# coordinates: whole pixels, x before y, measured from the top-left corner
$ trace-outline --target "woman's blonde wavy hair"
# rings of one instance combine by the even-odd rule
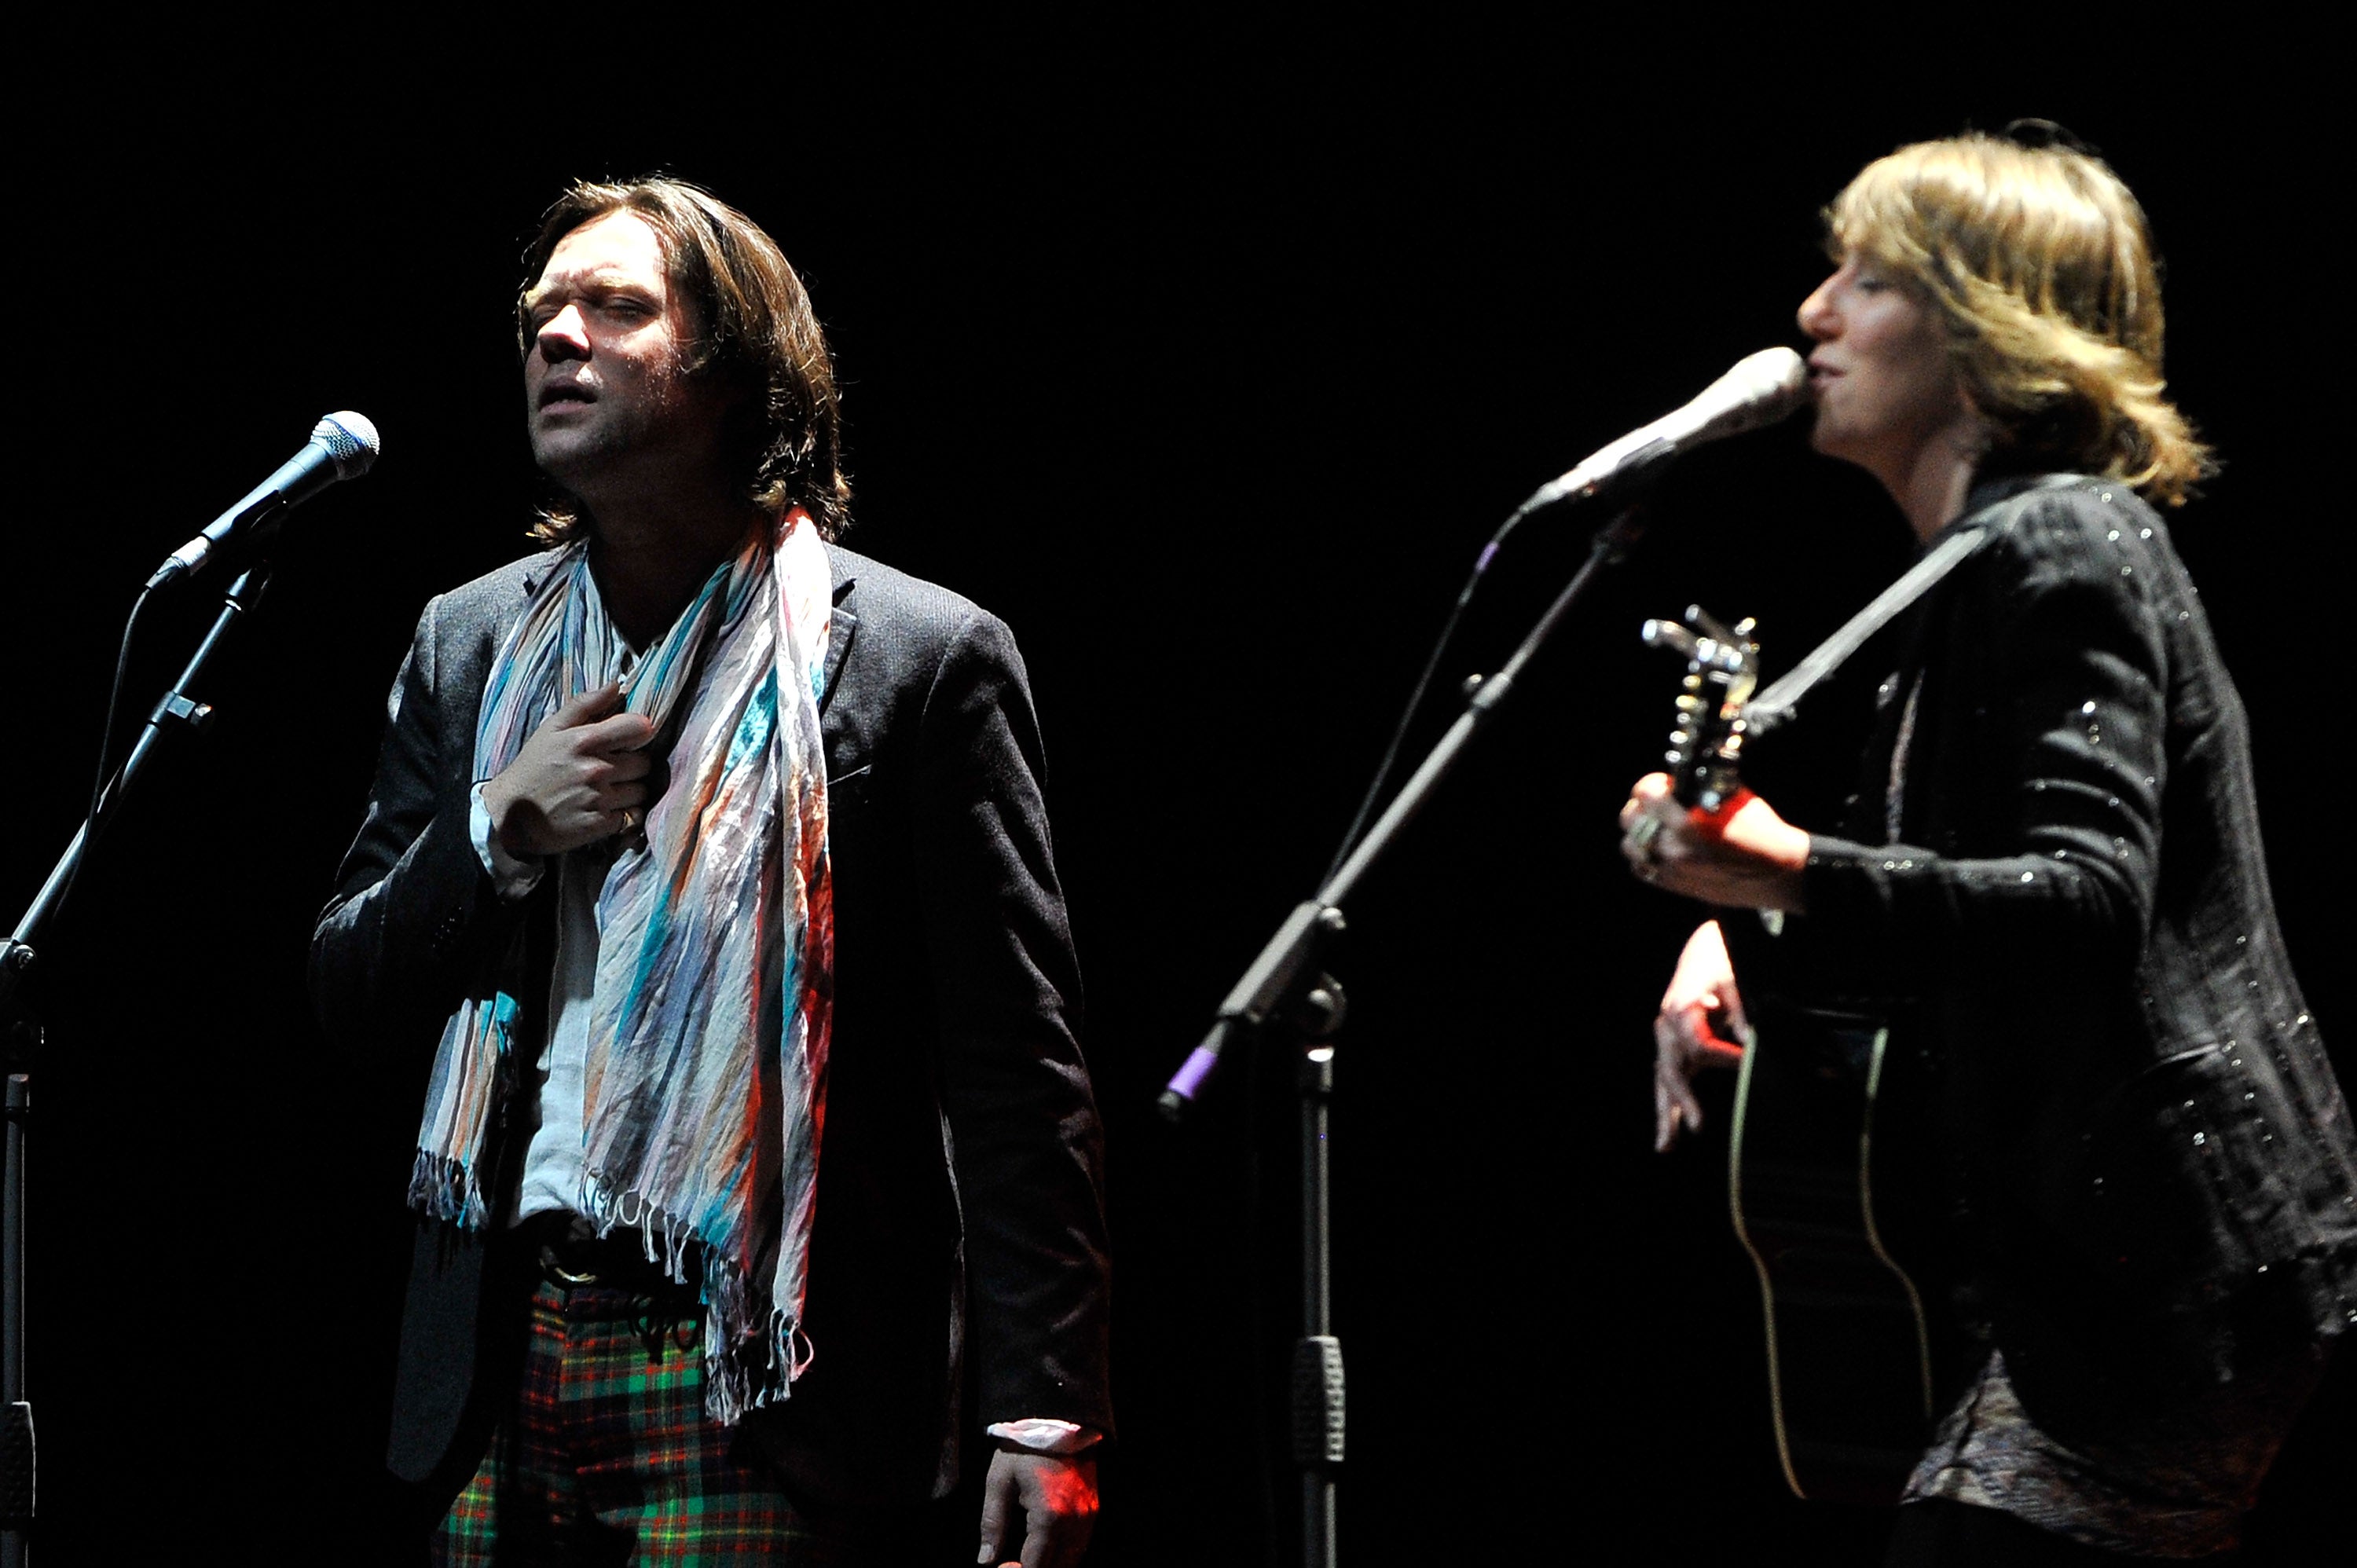
[[[2100,158],[2061,145],[2035,146],[1977,133],[1906,146],[1866,166],[1824,212],[1830,249],[1876,262],[1909,282],[1941,312],[1963,388],[1989,427],[1991,460],[2001,467],[2064,468],[2115,477],[2161,504],[2179,505],[2216,464],[2187,420],[2163,394],[2163,317],[2158,270],[2144,211],[2126,186]]]

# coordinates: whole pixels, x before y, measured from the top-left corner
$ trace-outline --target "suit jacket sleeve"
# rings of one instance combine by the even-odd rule
[[[1911,727],[1915,752],[1938,748],[1937,767],[1900,766],[1908,790],[1942,789],[1952,799],[1903,798],[1903,824],[1942,821],[1939,843],[1872,843],[1816,834],[1804,879],[1807,915],[1787,921],[1783,939],[1768,942],[1737,920],[1738,962],[1763,963],[1797,990],[1872,1005],[1917,997],[1994,973],[2068,970],[2128,973],[2140,960],[2158,890],[2163,790],[2168,786],[2170,663],[2164,628],[2166,564],[2135,532],[2141,508],[2104,506],[2082,492],[2043,496],[1991,538],[1933,617],[1928,638],[1971,650],[1970,661],[1931,656]],[[1882,815],[1882,779],[1867,779],[1861,818]],[[1908,696],[1905,676],[1893,693],[1893,721]],[[1888,759],[1894,721],[1873,757]]]
[[[309,973],[314,1005],[330,1037],[431,1041],[459,1000],[486,984],[516,930],[517,911],[501,902],[470,841],[468,822],[473,711],[479,695],[479,660],[453,656],[454,628],[443,624],[447,601],[439,597],[427,605],[389,699],[387,725],[364,822],[339,872],[336,891],[316,927]]]
[[[915,829],[921,911],[940,1013],[942,1088],[968,1248],[972,1333],[982,1423],[1048,1416],[1112,1430],[1106,1387],[1107,1263],[1101,1196],[1101,1130],[1079,1044],[1080,981],[1042,800],[1043,751],[1021,660],[1003,623],[974,610],[951,639],[922,705]]]

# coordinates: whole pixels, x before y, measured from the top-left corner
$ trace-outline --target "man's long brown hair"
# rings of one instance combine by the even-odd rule
[[[533,351],[534,334],[522,309],[522,297],[540,278],[554,248],[567,233],[597,219],[625,210],[650,225],[662,245],[669,283],[691,313],[694,334],[681,369],[687,376],[742,382],[752,394],[736,415],[727,447],[730,461],[741,467],[742,494],[770,513],[799,505],[809,514],[822,537],[834,540],[849,522],[850,485],[842,467],[839,407],[830,355],[803,284],[775,242],[752,220],[696,186],[668,177],[644,177],[619,182],[576,182],[545,213],[537,237],[526,251],[518,316],[519,346],[526,355]],[[570,497],[561,497],[544,507],[533,536],[549,545],[577,538],[587,524]]]

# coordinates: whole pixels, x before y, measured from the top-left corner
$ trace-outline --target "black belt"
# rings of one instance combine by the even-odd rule
[[[536,1252],[540,1272],[551,1283],[566,1289],[602,1288],[658,1299],[683,1296],[692,1304],[700,1294],[700,1249],[691,1243],[683,1260],[687,1284],[669,1278],[662,1262],[647,1259],[641,1233],[634,1227],[620,1227],[604,1238],[596,1236],[589,1221],[576,1215],[552,1212],[532,1217],[519,1227],[527,1248]]]

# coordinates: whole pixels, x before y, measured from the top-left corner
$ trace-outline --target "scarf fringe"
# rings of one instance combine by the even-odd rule
[[[480,1231],[488,1222],[488,1211],[475,1171],[460,1159],[420,1148],[415,1155],[407,1193],[407,1204],[414,1210],[469,1231]]]
[[[784,1311],[772,1309],[766,1333],[749,1336],[728,1332],[729,1320],[718,1307],[708,1304],[705,1328],[705,1406],[712,1419],[725,1426],[736,1425],[748,1411],[783,1402],[791,1397],[792,1382],[808,1368],[814,1355],[800,1327]],[[707,1269],[707,1289],[713,1272]]]
[[[815,1359],[815,1347],[790,1312],[773,1307],[767,1311],[766,1331],[755,1332],[752,1325],[760,1316],[743,1272],[713,1247],[704,1247],[699,1294],[705,1309],[705,1412],[722,1426],[735,1426],[748,1412],[789,1400],[791,1387]],[[660,1265],[672,1282],[687,1285],[687,1251],[698,1241],[692,1226],[636,1193],[616,1194],[592,1176],[585,1181],[584,1206],[601,1240],[618,1230],[636,1230],[647,1262]]]

